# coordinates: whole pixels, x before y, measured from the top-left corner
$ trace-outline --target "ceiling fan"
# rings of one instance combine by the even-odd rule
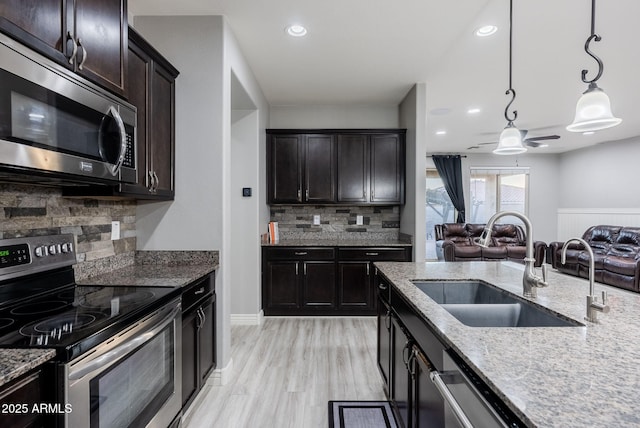
[[[534,148],[546,146],[542,141],[559,139],[561,137],[558,135],[547,135],[543,136],[533,137],[526,138],[529,130],[520,130],[522,138],[523,145]],[[467,150],[474,149],[478,149],[482,146],[499,144],[496,140],[495,142],[490,142],[480,143],[471,146],[467,148]]]

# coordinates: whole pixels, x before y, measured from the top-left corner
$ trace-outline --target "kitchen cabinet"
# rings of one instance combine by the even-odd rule
[[[215,303],[216,299],[215,288],[215,274],[213,273],[187,286],[182,293],[183,316],[182,323],[182,399],[183,409],[187,408],[191,403],[204,384],[207,378],[216,365]]]
[[[340,247],[338,251],[338,284],[339,288],[338,295],[338,308],[343,309],[349,309],[353,312],[374,315],[376,311],[376,287],[374,261],[411,261],[411,247]]]
[[[268,200],[269,204],[288,204],[307,203],[314,204],[335,202],[335,158],[336,154],[334,137],[330,135],[314,134],[288,134],[282,135],[269,133],[268,144]]]
[[[2,426],[4,428],[44,428],[54,426],[55,422],[51,412],[33,412],[33,406],[42,403],[52,403],[51,399],[52,395],[47,390],[53,392],[51,386],[53,383],[51,379],[46,379],[43,369],[36,369],[8,383],[0,388],[0,403]],[[64,403],[61,409],[64,412]]]
[[[308,314],[323,315],[330,314],[336,308],[336,287],[335,252],[333,248],[286,247],[288,248],[263,248],[263,308],[265,315],[303,315]]]
[[[407,428],[410,427],[411,401],[411,378],[409,370],[409,358],[413,342],[409,335],[396,316],[392,315],[391,320],[391,399],[396,411],[397,415],[401,422],[401,425]]]
[[[137,108],[136,147],[135,157],[137,172],[137,184],[122,183],[117,186],[76,186],[63,188],[63,195],[67,197],[83,197],[137,199],[142,200],[173,200],[175,195],[175,81],[180,72],[132,28],[128,30],[129,40],[126,94],[129,102]]]
[[[411,261],[411,246],[401,247],[294,247],[279,246],[277,247],[263,247],[262,262],[263,309],[266,315],[376,315],[375,270],[373,263],[377,261]]]
[[[76,0],[72,1],[58,0],[5,0],[0,3],[0,31],[99,85],[119,95],[124,95],[127,58],[127,15],[126,0]]]
[[[292,130],[272,129],[267,131],[268,156],[267,161],[268,203],[272,205],[285,204],[306,204],[395,205],[404,204],[405,160],[405,130]]]

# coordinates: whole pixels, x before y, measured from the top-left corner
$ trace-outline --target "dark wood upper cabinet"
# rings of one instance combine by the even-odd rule
[[[127,58],[127,0],[4,0],[0,4],[0,30],[24,44],[103,87],[119,95],[124,95]]]
[[[404,189],[405,173],[404,162],[405,150],[405,130],[268,130],[267,170],[268,184],[268,203],[273,205],[284,204],[305,204],[396,205],[404,203]]]
[[[331,203],[335,202],[336,153],[334,136],[321,134],[271,134],[268,139],[268,198],[270,204]]]

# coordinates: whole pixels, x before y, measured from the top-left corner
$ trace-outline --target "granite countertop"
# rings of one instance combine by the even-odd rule
[[[609,314],[598,313],[598,325],[585,321],[586,299],[589,289],[588,281],[549,270],[548,276],[549,287],[538,289],[536,303],[583,323],[584,327],[492,328],[467,327],[422,292],[410,281],[416,279],[476,279],[483,280],[522,297],[523,265],[511,262],[401,263],[380,262],[376,266],[427,322],[446,345],[451,347],[529,427],[619,427],[640,425],[640,372],[638,368],[640,353],[640,295],[597,283],[595,292],[599,296],[604,289],[608,292]]]
[[[56,353],[54,349],[3,349],[0,353],[0,386],[1,386],[37,367],[55,357]]]
[[[273,247],[281,246],[286,247],[336,247],[340,246],[349,247],[409,247],[413,245],[410,243],[397,240],[378,240],[364,239],[360,240],[352,239],[285,239],[275,243],[262,243],[262,246]]]

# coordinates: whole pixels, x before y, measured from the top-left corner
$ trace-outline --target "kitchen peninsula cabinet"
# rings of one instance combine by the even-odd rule
[[[268,204],[273,205],[283,204],[288,205],[348,204],[353,205],[399,205],[404,203],[405,169],[405,130],[361,130],[357,129],[327,130],[292,130],[272,129],[267,131],[267,162]]]
[[[0,406],[1,414],[0,418],[3,428],[46,428],[54,425],[53,415],[44,411],[40,413],[34,410],[34,406],[38,406],[42,403],[52,403],[52,395],[46,391],[53,391],[50,386],[54,383],[52,379],[47,379],[42,369],[37,369],[29,373],[23,375],[0,388]],[[64,411],[64,404],[62,404],[62,411]]]
[[[99,85],[119,95],[124,95],[127,58],[127,19],[126,0],[113,1],[101,0],[76,0],[72,1],[56,0],[5,0],[0,3],[0,30],[31,48]]]
[[[183,315],[182,326],[182,399],[183,409],[187,408],[191,403],[204,384],[207,378],[216,365],[215,304],[216,297],[215,290],[215,272],[185,287],[182,296]]]
[[[278,245],[263,247],[262,258],[262,280],[263,308],[265,315],[376,315],[375,272],[374,261],[411,261],[412,246],[384,247],[347,247],[339,246],[315,247]]]

